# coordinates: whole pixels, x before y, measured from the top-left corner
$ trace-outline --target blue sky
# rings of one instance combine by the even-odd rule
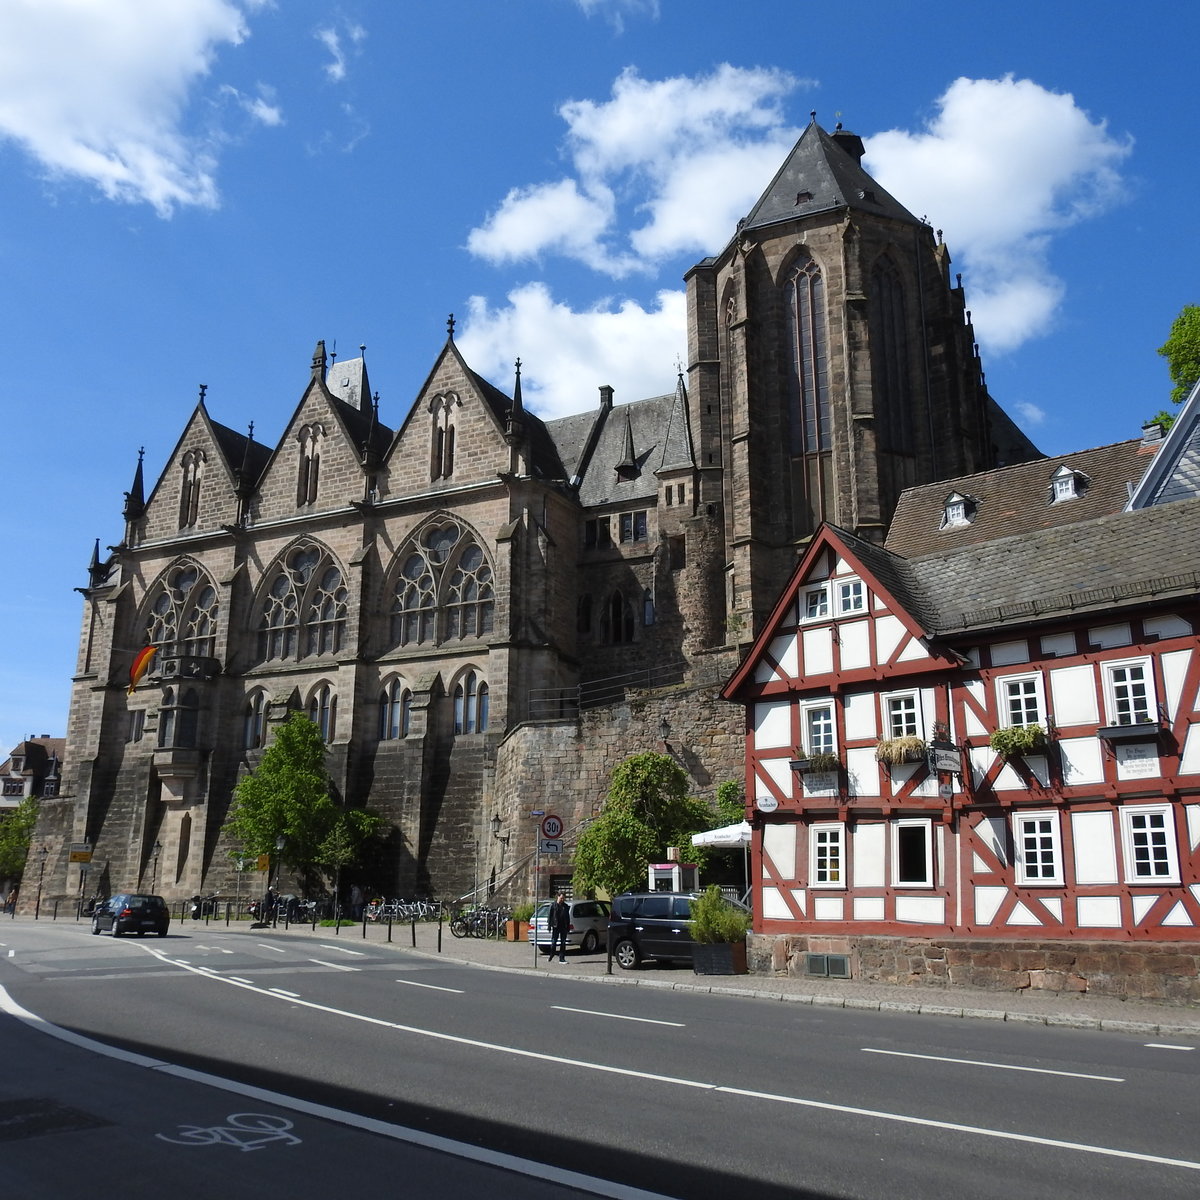
[[[1167,366],[1155,353],[1179,308],[1197,297],[1200,132],[1193,82],[1200,9],[1154,0],[1137,8],[1105,0],[997,5],[894,1],[835,8],[772,0],[457,0],[0,0],[0,315],[15,363],[3,400],[9,434],[2,526],[11,566],[0,602],[0,752],[29,734],[65,732],[90,548],[121,539],[121,504],[143,445],[149,486],[163,467],[204,384],[213,418],[273,444],[302,393],[317,338],[347,359],[363,344],[385,424],[399,425],[445,339],[447,314],[456,313],[458,345],[475,368],[507,390],[520,356],[526,402],[546,417],[593,407],[601,384],[614,385],[618,403],[669,390],[685,347],[682,273],[724,245],[814,111],[826,129],[841,121],[866,139],[868,169],[909,209],[942,230],[966,286],[991,391],[1047,454],[1125,439],[1168,402]]]

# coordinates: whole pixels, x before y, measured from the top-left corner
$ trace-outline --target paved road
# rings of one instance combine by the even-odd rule
[[[741,995],[711,995],[690,990],[695,977],[672,971],[638,973],[638,988],[595,986],[604,963],[533,965],[529,948],[454,942],[445,951],[518,956],[522,966],[493,963],[491,971],[386,945],[375,929],[369,937],[183,925],[168,940],[112,941],[68,925],[33,928],[0,929],[14,956],[0,959],[0,981],[14,999],[47,1018],[157,1058],[179,1061],[235,1080],[384,1122],[489,1147],[527,1160],[673,1196],[825,1196],[1010,1196],[1017,1178],[1022,1196],[1195,1196],[1194,1114],[1200,1110],[1197,1053],[1125,1031],[1105,1033],[803,1004],[763,1004]]]

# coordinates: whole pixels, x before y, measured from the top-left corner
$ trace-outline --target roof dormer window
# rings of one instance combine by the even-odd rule
[[[944,502],[941,529],[966,526],[972,523],[976,512],[977,504],[973,497],[955,492],[948,495]]]
[[[1079,497],[1086,489],[1088,481],[1084,474],[1064,465],[1057,470],[1051,478],[1050,503],[1058,503]]]

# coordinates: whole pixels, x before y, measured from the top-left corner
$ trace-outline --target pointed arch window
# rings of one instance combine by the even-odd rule
[[[249,697],[244,711],[243,734],[243,748],[248,749],[260,749],[265,743],[265,727],[267,704],[264,692],[258,691]]]
[[[631,643],[634,639],[634,621],[633,608],[620,591],[614,591],[608,599],[601,614],[601,640],[609,644],[618,644]]]
[[[319,728],[323,742],[329,743],[334,740],[336,734],[337,696],[328,683],[320,685],[313,693],[308,704],[308,717]]]
[[[299,455],[297,486],[297,507],[314,503],[317,498],[319,483],[321,450],[325,434],[323,427],[319,424],[304,425],[298,433]]]
[[[347,592],[340,570],[325,552],[308,544],[291,551],[274,573],[266,590],[258,625],[259,655],[261,661],[293,657],[302,651],[307,655],[339,652],[343,644],[347,617]]]
[[[179,526],[181,530],[195,525],[198,518],[201,485],[206,461],[205,453],[200,450],[190,450],[183,455],[181,461],[182,472],[179,517]]]
[[[171,687],[164,692],[160,715],[158,744],[160,748],[194,748],[197,744],[199,716],[199,696],[195,689],[178,689]]]
[[[831,445],[831,415],[828,373],[828,340],[825,306],[825,290],[821,269],[811,257],[804,257],[787,277],[785,306],[789,338],[788,367],[789,410],[792,453],[797,455],[827,452]]]
[[[380,697],[380,717],[379,740],[393,740],[407,737],[410,731],[412,710],[412,693],[400,680],[393,680],[382,691]]]
[[[479,546],[472,542],[465,546],[458,560],[458,564],[450,578],[445,608],[445,636],[446,640],[481,637],[491,632],[493,627],[494,599],[491,568]]]
[[[470,671],[456,686],[454,692],[454,733],[459,734],[470,734],[487,731],[489,710],[489,689],[487,683],[481,680],[475,671]]]
[[[435,396],[430,407],[433,422],[431,445],[431,480],[450,478],[453,474],[455,455],[455,429],[453,409],[460,404],[458,396],[452,392]]]
[[[156,646],[162,656],[181,654],[209,657],[215,656],[219,608],[217,591],[208,576],[192,563],[182,563],[170,569],[151,600],[145,627],[146,643]]]
[[[436,611],[435,583],[430,565],[420,551],[415,551],[406,558],[397,581],[392,611],[393,625],[393,641],[399,645],[415,645],[433,641]]]
[[[895,263],[885,255],[871,268],[869,325],[876,422],[881,449],[907,454],[913,453],[913,412],[903,280]]]

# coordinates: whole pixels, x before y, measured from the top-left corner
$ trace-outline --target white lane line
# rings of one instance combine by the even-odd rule
[[[262,948],[281,954],[287,953],[284,949],[264,943],[257,943]]]
[[[465,994],[463,989],[458,989],[435,985],[423,983],[405,979],[397,979],[396,982],[410,986],[459,994]]]
[[[268,991],[272,994],[285,997],[292,999],[300,999],[299,994],[279,988],[269,988]]]
[[[1147,1043],[1143,1045],[1147,1048],[1151,1048],[1184,1051],[1194,1051],[1196,1047],[1189,1045],[1159,1044],[1160,1043]]]
[[[685,1023],[644,1018],[627,1015],[554,1005],[549,1007],[553,1010],[562,1011],[628,1021],[681,1028],[686,1027]]]
[[[862,1052],[962,1065],[966,1065],[1084,1079],[1094,1081],[1125,1082],[1124,1078],[1097,1075],[975,1060],[921,1054],[863,1047]]]
[[[15,956],[15,950],[9,948],[7,957],[11,958]]]
[[[232,977],[228,977],[231,981],[244,984],[248,984],[252,985],[253,981],[240,977]]]
[[[321,966],[340,971],[347,972],[354,972],[361,971],[362,968],[354,966],[333,963],[311,958],[309,961]]]
[[[348,955],[362,957],[366,956],[365,952],[345,948],[341,946],[321,944],[321,948],[340,952]]]
[[[7,1012],[32,1028],[87,1051],[286,1110],[332,1122],[356,1131],[364,1131],[466,1160],[608,1200],[670,1200],[664,1195],[533,1161],[369,1117],[230,1080],[110,1046],[53,1025],[40,1016],[23,1008],[0,986],[0,1011]]]
[[[769,1093],[654,1073],[493,1043],[440,1031],[411,1026],[292,997],[297,1006],[399,1032],[515,1057],[686,1088],[713,1092],[913,1126],[939,1129],[982,1137],[1199,1171],[1200,1162],[981,1127],[774,1093]],[[251,985],[233,984],[268,997],[277,992]],[[0,986],[0,1010],[15,1004]],[[143,951],[164,961],[169,961],[153,947],[139,946]],[[228,976],[201,976],[224,984],[233,982]],[[62,1032],[69,1039],[75,1036]]]

